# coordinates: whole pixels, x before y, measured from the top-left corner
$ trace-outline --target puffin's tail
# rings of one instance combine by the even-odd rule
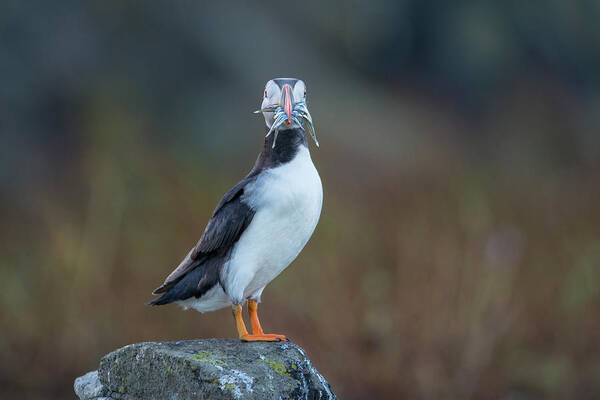
[[[209,273],[213,271],[206,268],[206,265],[200,265],[186,274],[179,280],[166,285],[163,285],[155,290],[152,294],[159,294],[165,292],[162,296],[147,303],[149,305],[155,306],[168,304],[176,301],[183,300],[193,297],[199,298],[216,284],[218,284],[218,270],[214,269],[215,273]]]
[[[169,293],[165,293],[160,297],[146,303],[148,305],[157,306],[161,305],[165,305],[171,303],[173,300],[170,299]]]
[[[193,293],[189,293],[190,290],[181,290],[176,283],[166,290],[166,292],[162,296],[151,301],[145,304],[154,306],[165,305],[173,302],[178,300],[182,300],[190,297],[194,295]],[[156,294],[155,290],[152,294]],[[187,291],[188,293],[182,293]]]
[[[168,304],[174,301],[173,297],[173,293],[171,293],[171,289],[173,289],[181,280],[173,282],[166,283],[155,289],[155,290],[151,293],[155,295],[163,293],[162,296],[151,301],[146,303],[148,305],[163,305]]]

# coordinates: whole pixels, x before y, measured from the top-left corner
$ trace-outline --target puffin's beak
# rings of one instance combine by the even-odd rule
[[[283,87],[281,103],[283,105],[283,109],[288,118],[284,123],[289,126],[291,124],[291,120],[293,108],[293,94],[290,85],[287,84]]]

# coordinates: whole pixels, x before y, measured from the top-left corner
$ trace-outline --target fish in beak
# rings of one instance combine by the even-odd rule
[[[268,112],[274,113],[273,122],[266,136],[267,138],[271,133],[275,132],[272,146],[274,149],[280,128],[284,125],[289,126],[294,122],[299,126],[307,129],[318,148],[319,145],[314,128],[312,118],[307,108],[305,99],[297,102],[294,101],[293,90],[289,84],[285,84],[282,89],[280,102],[265,107],[254,112],[256,114]]]

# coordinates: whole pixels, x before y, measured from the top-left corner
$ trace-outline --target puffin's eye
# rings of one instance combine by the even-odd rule
[[[267,90],[265,90],[264,94],[265,98],[268,97],[267,94]]]
[[[304,96],[305,98],[307,93],[305,89],[304,94]]]

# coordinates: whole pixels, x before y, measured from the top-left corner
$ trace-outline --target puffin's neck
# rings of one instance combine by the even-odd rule
[[[308,147],[307,141],[305,135],[305,131],[301,128],[289,128],[291,129],[280,130],[275,143],[275,147],[272,146],[275,139],[275,131],[265,138],[263,148],[255,164],[255,168],[265,169],[275,167],[279,165],[284,164],[292,160],[302,146]]]

